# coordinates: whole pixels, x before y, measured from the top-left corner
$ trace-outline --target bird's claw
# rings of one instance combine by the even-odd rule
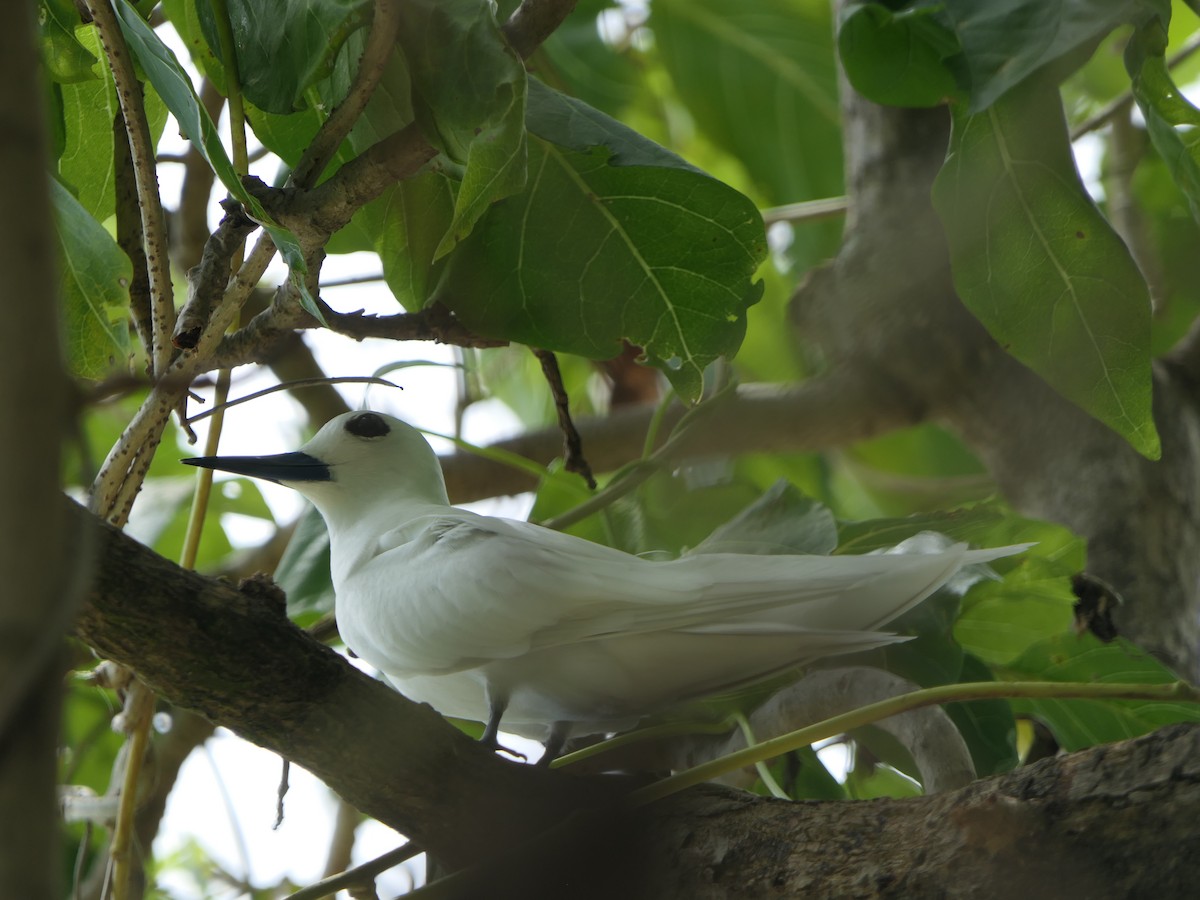
[[[480,743],[486,746],[494,752],[502,753],[510,756],[522,762],[528,762],[528,757],[519,751],[508,747],[499,742],[494,736],[490,738],[486,736],[480,739]]]

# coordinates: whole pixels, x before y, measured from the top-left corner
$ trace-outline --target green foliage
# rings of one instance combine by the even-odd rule
[[[544,88],[531,88],[530,130],[541,139],[530,144],[530,186],[520,195],[495,204],[450,262],[433,299],[442,301],[475,331],[602,360],[619,354],[622,337],[643,348],[650,362],[664,371],[681,395],[692,402],[700,397],[704,368],[717,357],[735,353],[745,327],[745,309],[757,299],[762,288],[750,280],[767,252],[760,217],[748,199],[594,110]],[[554,247],[550,254],[533,252],[538,248]]]
[[[1134,96],[1145,117],[1150,137],[1168,167],[1175,182],[1186,194],[1195,216],[1200,219],[1200,140],[1196,126],[1200,124],[1200,110],[1190,103],[1178,89],[1168,70],[1165,57],[1167,42],[1166,31],[1159,22],[1152,22],[1140,29],[1127,45],[1125,59],[1132,81]]]
[[[292,271],[294,283],[308,311],[321,321],[322,315],[304,285],[303,276],[308,269],[297,239],[285,228],[273,223],[259,201],[250,194],[242,183],[227,154],[209,114],[199,100],[189,79],[173,53],[126,0],[118,0],[115,7],[123,34],[131,52],[180,125],[183,132],[204,157],[222,183],[236,199],[242,203],[251,217],[262,223]]]
[[[1000,0],[994,0],[982,5],[972,0],[945,0],[945,11],[962,46],[971,85],[970,114],[978,113],[988,108],[1005,93],[1048,64],[1081,49],[1089,54],[1096,41],[1119,25],[1129,22],[1139,23],[1156,16],[1166,23],[1170,17],[1170,0]]]
[[[896,11],[880,2],[857,2],[844,5],[841,9],[838,32],[838,48],[849,80],[856,90],[881,104],[909,107],[926,107],[940,105],[949,99],[962,100],[959,83],[948,61],[961,53],[961,48],[955,35],[941,20],[941,5],[919,4]]]
[[[262,110],[279,114],[289,113],[303,105],[302,98],[309,87],[332,67],[333,59],[349,33],[366,23],[371,5],[365,0],[315,0],[301,4],[284,0],[224,0],[233,30],[238,75],[245,98]],[[224,67],[213,4],[203,1],[194,5],[204,37],[215,57]]]
[[[1033,644],[1017,659],[1003,669],[1003,677],[1014,680],[1119,682],[1146,684],[1172,683],[1179,677],[1146,653],[1124,639],[1105,644],[1090,635],[1063,634]],[[1193,704],[1140,701],[1047,700],[1011,700],[1014,711],[1037,718],[1049,727],[1062,747],[1069,751],[1101,743],[1139,736],[1171,722],[1200,721],[1200,710]]]
[[[71,0],[39,0],[38,9],[39,40],[42,60],[47,74],[53,81],[68,84],[98,79],[97,65],[98,55],[79,39],[78,30],[81,25],[79,12]]]
[[[1041,83],[1026,83],[976,116],[957,107],[949,155],[934,188],[934,199],[949,239],[956,288],[965,305],[982,321],[999,343],[1065,396],[1127,438],[1139,452],[1157,459],[1160,445],[1151,415],[1150,302],[1145,282],[1125,246],[1089,198],[1072,161],[1058,94]],[[998,268],[1006,273],[1004,278],[993,277]]]
[[[60,183],[51,181],[51,190],[61,251],[61,294],[65,312],[64,326],[69,364],[73,373],[84,378],[98,379],[112,371],[132,354],[128,327],[129,285],[132,279],[132,263],[108,233]]]

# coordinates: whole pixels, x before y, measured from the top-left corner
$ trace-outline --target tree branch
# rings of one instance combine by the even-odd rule
[[[724,456],[747,452],[812,451],[846,445],[922,421],[923,411],[911,403],[905,403],[853,371],[840,369],[799,386],[745,385],[738,389],[735,398],[697,420],[681,443],[674,459]],[[609,416],[577,419],[575,423],[595,471],[608,472],[640,457],[655,407],[646,405],[616,409]],[[467,453],[457,453],[441,458],[451,498],[457,503],[532,490],[536,480],[525,472]],[[561,431],[549,427],[494,444],[499,448],[546,465],[562,453]],[[686,411],[680,404],[667,411],[662,438]]]
[[[511,47],[523,58],[527,58],[557,29],[576,6],[577,0],[524,0],[501,28]]]
[[[134,72],[132,61],[110,0],[87,0],[113,75],[127,131],[143,222],[143,239],[151,292],[152,345],[146,349],[152,361],[152,374],[161,375],[167,368],[171,352],[170,335],[174,320],[173,292],[170,278],[165,216],[159,195],[154,147],[144,106],[142,87]]]
[[[62,863],[55,787],[62,690],[62,636],[71,619],[81,585],[72,579],[64,539],[68,522],[57,499],[62,437],[73,429],[61,354],[58,321],[60,248],[55,237],[46,167],[50,148],[44,116],[46,88],[39,69],[33,5],[23,3],[9,9],[0,36],[0,123],[0,207],[7,212],[0,224],[0,269],[4,276],[5,322],[0,331],[0,419],[12,425],[0,443],[0,568],[5,583],[0,593],[0,809],[0,884],[7,895],[43,900],[62,896]]]
[[[383,75],[388,57],[392,51],[399,25],[399,0],[375,0],[373,20],[355,78],[346,96],[324,123],[302,157],[291,177],[291,183],[303,189],[311,188],[325,168],[363,111]]]

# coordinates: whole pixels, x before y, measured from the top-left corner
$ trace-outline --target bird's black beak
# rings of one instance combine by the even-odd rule
[[[267,456],[240,456],[191,458],[180,460],[185,464],[263,479],[278,483],[316,482],[332,480],[330,468],[326,463],[306,453],[297,451]]]

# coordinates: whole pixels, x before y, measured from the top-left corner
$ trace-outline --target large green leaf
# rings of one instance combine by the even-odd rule
[[[629,51],[612,45],[601,37],[598,19],[606,11],[617,13],[616,0],[580,0],[571,14],[541,46],[533,59],[534,67],[541,79],[558,89],[562,90],[611,115],[619,115],[641,90],[642,74]],[[501,4],[502,19],[519,5],[513,0]]]
[[[654,0],[649,24],[676,89],[700,127],[710,139],[741,160],[771,204],[839,195],[842,190],[841,138],[830,4],[789,0]]]
[[[334,597],[330,569],[330,543],[327,529],[323,520],[315,508],[310,507],[301,516],[292,537],[276,568],[274,579],[286,593],[289,617],[305,623],[334,610]]]
[[[1122,639],[1106,644],[1089,634],[1078,636],[1069,633],[1036,643],[1004,670],[1003,677],[1010,680],[1155,684],[1175,682],[1179,677],[1142,650]],[[1172,722],[1200,721],[1200,708],[1193,704],[1178,704],[1156,701],[1020,700],[1012,700],[1015,711],[1038,718],[1048,726],[1064,749],[1070,751],[1097,744],[1135,737]]]
[[[940,7],[920,4],[897,11],[880,2],[852,2],[843,6],[839,12],[838,49],[848,78],[856,90],[877,103],[905,107],[926,107],[938,105],[951,98],[958,99],[961,92],[954,70],[946,61],[962,53],[957,38],[941,21]]]
[[[618,355],[623,338],[643,348],[650,363],[662,369],[682,396],[692,402],[700,396],[704,368],[717,357],[735,353],[745,328],[745,311],[762,289],[750,280],[767,251],[759,212],[746,197],[700,172],[625,127],[580,103],[538,90],[531,92],[529,130],[543,138],[530,145],[530,183],[522,194],[495,204],[452,258],[435,295],[476,332],[596,359]]]
[[[432,292],[446,260],[437,258],[438,249],[451,233],[455,212],[455,194],[453,181],[440,172],[430,171],[391,187],[365,210],[363,223],[373,237],[373,247],[380,257],[385,281],[399,302],[410,311],[419,311]]]
[[[662,369],[683,397],[693,402],[700,396],[704,368],[718,356],[734,354],[743,335],[745,310],[758,296],[750,279],[765,250],[761,221],[748,200],[720,183],[681,169],[611,166],[607,150],[582,154],[540,141],[531,148],[531,183],[526,193],[496,205],[453,259],[436,296],[477,332],[598,359],[618,355],[622,338],[644,348],[650,363]]]
[[[786,481],[780,480],[752,504],[716,529],[688,553],[799,554],[828,555],[837,545],[837,527],[833,516],[827,507],[804,495]]]
[[[414,112],[424,131],[451,162],[463,165],[450,228],[436,249],[435,259],[446,255],[467,235],[490,204],[523,188],[526,176],[525,96],[527,75],[520,59],[503,38],[490,0],[411,0],[400,5],[401,21],[399,41],[404,51],[412,81]]]
[[[64,145],[58,161],[59,176],[71,189],[84,208],[101,222],[113,215],[115,206],[115,185],[113,143],[113,123],[120,110],[111,72],[105,65],[100,78],[61,86],[64,138]],[[147,84],[144,88],[143,103],[153,142],[161,136],[167,120],[167,109],[155,90]],[[92,26],[78,31],[78,38],[85,48],[99,54],[101,50],[96,28]]]
[[[243,204],[248,215],[263,225],[291,270],[293,284],[305,308],[319,320],[323,317],[303,282],[307,267],[298,241],[290,231],[272,222],[262,205],[243,186],[222,144],[214,123],[197,96],[190,80],[173,53],[147,24],[128,0],[118,0],[115,7],[125,40],[131,52],[178,122],[183,133],[195,146],[233,197]]]
[[[953,627],[960,605],[960,599],[954,591],[944,587],[915,608],[888,624],[887,630],[915,636],[910,641],[885,647],[867,656],[881,659],[880,666],[925,687],[965,681],[992,680],[992,674],[979,660],[967,653],[953,638]],[[1011,711],[1002,700],[947,704],[945,709],[966,741],[977,771],[982,775],[1007,770],[1015,764],[1014,723]]]
[[[957,107],[948,159],[934,186],[934,201],[949,240],[955,285],[962,300],[1003,347],[1039,374],[1061,394],[1124,436],[1141,453],[1155,459],[1161,450],[1151,414],[1150,303],[1148,289],[1126,247],[1088,197],[1073,163],[1057,89],[1028,81],[977,116]]]
[[[303,94],[315,81],[327,74],[342,43],[350,32],[362,26],[369,18],[371,7],[369,0],[225,0],[232,29],[239,76],[244,97],[260,109],[277,114],[287,114],[300,107]],[[199,2],[196,7],[203,34],[215,56],[224,63],[213,6],[210,2]]]
[[[1167,22],[1170,18],[1170,0],[968,0],[945,0],[944,7],[962,46],[971,84],[970,113],[977,113],[986,109],[1006,92],[1048,63],[1081,48],[1090,54],[1091,44],[1122,23],[1140,23],[1152,18]]]
[[[111,236],[61,184],[52,180],[51,191],[61,249],[61,298],[64,305],[67,354],[71,369],[77,375],[88,378],[102,378],[130,356],[130,340],[128,328],[129,286],[132,279],[132,263]]]
[[[1195,218],[1200,219],[1200,110],[1190,103],[1174,83],[1165,59],[1167,33],[1158,23],[1152,23],[1140,29],[1127,46],[1125,57],[1127,68],[1132,78],[1133,93],[1144,116],[1152,142],[1167,165],[1176,184],[1188,198]]]
[[[97,67],[98,55],[79,40],[77,29],[82,25],[79,11],[71,0],[39,0],[38,5],[39,42],[42,61],[49,76],[54,82],[73,83],[96,80],[99,76]]]
[[[954,626],[954,636],[961,645],[987,663],[1001,664],[1010,662],[1036,642],[1065,633],[1071,627],[1075,597],[1071,590],[1070,577],[1075,569],[1063,563],[1028,554],[1002,581],[986,581],[975,584],[964,598],[963,609]]]

